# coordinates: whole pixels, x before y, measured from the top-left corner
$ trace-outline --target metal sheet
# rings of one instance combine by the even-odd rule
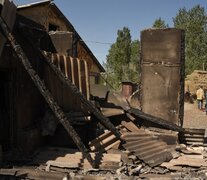
[[[173,158],[172,157],[171,150],[167,144],[163,141],[154,137],[154,136],[142,130],[139,131],[141,132],[133,133],[129,133],[123,134],[123,137],[126,143],[123,146],[128,150],[131,152],[133,152],[138,158],[142,160],[146,163],[153,167],[154,166],[161,164],[163,162],[168,161]]]

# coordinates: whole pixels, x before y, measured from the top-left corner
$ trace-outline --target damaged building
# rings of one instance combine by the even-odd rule
[[[101,64],[99,62],[85,43],[80,36],[68,19],[64,15],[56,5],[51,0],[43,1],[31,4],[26,5],[18,6],[17,10],[18,14],[28,18],[41,25],[42,25],[54,43],[55,48],[58,54],[68,56],[74,57],[82,60],[82,59],[86,61],[88,65],[89,70],[89,74],[90,84],[97,84],[100,80],[100,73],[105,71]],[[43,39],[45,38],[47,37],[43,37]]]
[[[9,19],[9,23],[14,23],[13,32],[17,40],[20,44],[34,68],[44,81],[60,106],[67,112],[81,112],[81,105],[79,100],[58,80],[42,62],[38,50],[44,51],[46,56],[50,56],[51,60],[55,64],[64,72],[66,77],[70,77],[72,81],[84,95],[89,100],[89,84],[97,83],[100,75],[104,70],[95,57],[80,37],[68,20],[63,16],[58,8],[48,0],[43,2],[17,8],[17,14],[14,15],[13,8],[9,15],[14,18]],[[39,128],[38,126],[41,124],[41,119],[45,119],[44,116],[50,116],[46,113],[49,108],[45,106],[45,102],[31,80],[27,73],[18,61],[16,56],[11,47],[7,44],[2,49],[2,53],[0,65],[1,72],[1,100],[1,117],[2,129],[1,134],[3,148],[12,147],[15,143],[19,147],[26,150],[26,152],[33,151],[36,146],[41,144]],[[46,18],[51,17],[47,24],[40,22],[42,16]],[[31,15],[35,13],[40,15],[37,19],[33,18],[28,15],[28,7]],[[47,12],[50,14],[44,15],[40,13],[36,13],[36,7],[42,9],[42,12]],[[52,25],[54,20],[59,29],[50,29]],[[83,112],[82,116],[88,117]],[[4,8],[11,8],[4,5]],[[26,16],[20,15],[26,13]],[[31,145],[31,137],[33,142]]]
[[[48,0],[16,7],[12,2],[6,0],[1,2],[0,33],[1,44],[0,49],[1,54],[0,61],[0,143],[0,178],[15,177],[21,179],[106,179],[113,178],[126,179],[130,177],[148,179],[152,177],[175,178],[187,177],[192,167],[198,172],[195,177],[201,176],[205,177],[205,170],[207,164],[204,158],[193,160],[192,155],[205,156],[199,152],[180,144],[179,134],[193,134],[192,131],[183,129],[184,87],[184,31],[172,28],[164,29],[148,29],[141,32],[141,70],[141,91],[134,91],[130,83],[123,83],[122,92],[111,92],[101,85],[97,85],[100,78],[100,74],[104,69],[68,20],[53,2]],[[204,139],[206,131],[199,132],[199,138]]]

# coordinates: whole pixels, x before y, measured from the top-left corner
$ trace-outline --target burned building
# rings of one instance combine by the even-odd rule
[[[84,59],[88,63],[89,69],[90,84],[98,84],[100,77],[100,73],[105,71],[102,66],[87,46],[73,26],[56,5],[51,0],[43,1],[26,5],[18,6],[17,10],[18,14],[22,15],[42,25],[49,34],[53,41],[55,41],[56,47],[57,52],[60,54],[74,57],[75,58]],[[65,44],[60,44],[63,43]]]
[[[101,93],[103,89],[94,89],[102,95],[93,96],[90,89],[89,76],[101,72],[95,70],[98,66],[80,38],[71,25],[61,29],[62,16],[55,21],[57,15],[61,15],[59,11],[53,11],[56,6],[48,0],[42,2],[19,7],[17,15],[15,6],[11,1],[6,0],[1,2],[0,33],[1,44],[0,71],[0,167],[2,162],[2,154],[5,161],[0,169],[0,177],[14,177],[30,179],[75,179],[79,178],[94,179],[107,179],[108,173],[115,179],[131,177],[147,179],[152,176],[161,177],[180,178],[185,171],[186,166],[197,168],[200,176],[205,177],[202,167],[207,167],[206,159],[200,159],[200,153],[190,150],[178,144],[178,132],[185,132],[186,140],[191,140],[191,135],[195,137],[192,131],[183,129],[178,122],[182,115],[183,101],[182,97],[183,89],[183,69],[182,65],[184,61],[183,52],[183,31],[175,29],[155,29],[145,30],[142,35],[142,103],[141,101],[142,111],[136,106],[130,104],[134,94],[132,87],[124,82],[122,93],[105,91]],[[165,98],[156,98],[154,104],[159,108],[170,98],[171,104],[164,111],[156,110],[150,111],[153,105],[148,92],[158,89],[159,93],[155,95]],[[206,134],[204,130],[198,130],[195,135],[203,145]],[[38,14],[49,12],[50,16],[46,16],[50,21],[40,18]],[[168,116],[165,113],[171,110],[176,107],[176,116]],[[38,12],[37,19],[31,18],[36,16],[34,11]],[[91,176],[90,172],[95,172],[96,176]],[[60,42],[64,37],[67,41]],[[192,159],[199,155],[198,160]],[[36,8],[42,5],[43,9]],[[157,113],[162,112],[162,117]],[[175,89],[171,93],[173,85]],[[163,87],[164,93],[160,92]],[[179,171],[175,175],[174,171]],[[40,21],[44,20],[45,24]]]
[[[87,46],[82,40],[74,28],[57,7],[56,5],[48,1],[18,7],[16,12],[16,6],[8,1],[5,1],[0,15],[5,19],[7,18],[7,22],[10,26],[16,39],[31,64],[33,69],[42,80],[52,95],[55,101],[65,112],[73,116],[73,120],[83,118],[86,124],[90,123],[90,119],[88,110],[84,110],[79,97],[72,92],[70,88],[63,84],[43,59],[47,58],[61,71],[66,78],[70,78],[73,84],[75,84],[79,91],[88,101],[90,97],[90,83],[97,83],[101,72],[105,71]],[[55,118],[45,100],[20,61],[16,53],[3,35],[1,33],[2,45],[2,52],[0,60],[0,72],[1,76],[0,81],[0,92],[1,96],[0,109],[1,128],[0,133],[1,143],[3,150],[7,150],[13,147],[17,147],[28,153],[30,153],[43,143],[42,132],[45,125],[46,135],[49,135],[51,130],[48,126],[54,126],[52,129],[53,138],[47,139],[44,141],[66,146],[72,142],[67,140],[68,136],[63,127],[53,122],[44,122],[44,119],[53,119]],[[83,138],[88,139],[87,127],[82,133]],[[46,12],[49,14],[41,14]]]

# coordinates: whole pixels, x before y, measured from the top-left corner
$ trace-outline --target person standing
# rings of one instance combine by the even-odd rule
[[[206,101],[205,106],[206,114],[207,116],[207,90],[205,93]]]
[[[196,92],[197,99],[198,105],[198,109],[202,110],[203,105],[204,93],[204,89],[203,91],[202,86],[199,86],[199,88]]]

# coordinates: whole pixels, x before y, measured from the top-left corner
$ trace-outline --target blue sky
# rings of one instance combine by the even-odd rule
[[[54,2],[73,25],[78,33],[86,43],[93,53],[97,58],[101,64],[106,61],[106,56],[111,45],[108,43],[115,43],[117,35],[117,30],[123,28],[124,26],[129,28],[132,36],[132,40],[140,39],[140,32],[145,29],[150,28],[156,19],[160,17],[171,27],[173,27],[173,17],[175,17],[178,12],[180,8],[186,7],[187,10],[198,4],[205,8],[207,13],[207,0],[54,0]],[[14,0],[15,5],[26,4],[33,2],[37,2],[39,0]]]

